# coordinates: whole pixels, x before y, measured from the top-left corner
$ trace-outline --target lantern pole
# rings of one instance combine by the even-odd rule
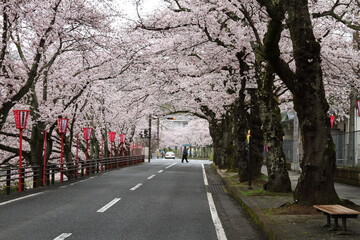
[[[152,117],[151,113],[149,116],[149,139],[148,137],[149,141],[149,149],[148,162],[152,161],[151,160],[151,133],[152,135],[151,131]]]
[[[104,145],[104,138],[102,138],[102,145],[101,160],[102,162],[101,167],[101,171],[104,171],[104,162],[103,164],[104,158],[104,150],[105,152]]]
[[[19,175],[18,182],[18,192],[22,192],[24,189],[24,171],[22,163],[22,145],[23,133],[23,129],[26,129],[26,126],[28,115],[30,111],[28,110],[13,110],[16,126],[16,128],[20,130],[19,137],[19,167],[18,171]]]
[[[124,155],[123,143],[121,141],[121,156],[125,156]]]
[[[86,139],[86,175],[89,175],[89,156],[88,151],[89,145],[89,141],[90,140]]]
[[[114,142],[110,141],[110,169],[112,169],[112,156],[113,144],[112,143]]]
[[[60,178],[60,182],[63,182],[63,167],[64,149],[64,138],[66,133],[66,129],[67,129],[69,119],[60,117],[59,119],[58,117],[58,129],[60,137],[61,142],[60,143]]]
[[[64,143],[64,134],[62,133],[60,134],[61,142],[61,146],[60,161],[60,182],[63,182],[63,157],[64,145],[63,147]]]
[[[22,145],[23,133],[23,129],[20,129],[19,140],[19,167],[18,171],[19,175],[18,188],[18,192],[22,192],[24,189],[24,181],[23,177],[22,158]]]
[[[46,154],[47,146],[47,131],[44,131],[44,136],[43,153],[43,170],[42,185],[45,186],[46,184],[46,166],[47,158]]]
[[[77,132],[76,138],[77,136],[76,145],[76,152],[75,167],[75,176],[77,179],[78,175],[78,168],[79,158],[78,154],[79,146],[79,135]]]

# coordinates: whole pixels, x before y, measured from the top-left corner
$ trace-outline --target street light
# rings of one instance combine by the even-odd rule
[[[89,158],[88,150],[89,146],[89,140],[91,140],[92,134],[93,129],[91,128],[83,128],[83,134],[84,138],[86,141],[86,175],[89,175],[89,162],[88,164]]]
[[[60,136],[61,142],[61,146],[60,151],[61,149],[60,156],[60,182],[63,182],[63,161],[64,143],[64,137],[66,133],[66,130],[68,126],[69,119],[65,118],[58,118],[58,131]]]
[[[247,169],[248,173],[248,188],[249,190],[253,189],[252,186],[252,165],[251,152],[251,148],[253,145],[253,137],[251,137],[252,132],[253,134],[253,128],[252,130],[253,125],[253,121],[252,112],[253,108],[255,105],[255,95],[257,88],[258,87],[253,86],[249,86],[245,88],[250,96],[250,104],[249,121],[250,135],[247,136],[249,136],[248,155],[248,165]]]
[[[24,190],[24,180],[22,175],[23,171],[22,164],[22,137],[23,139],[22,133],[23,129],[26,129],[26,127],[28,116],[30,111],[28,110],[13,110],[14,118],[15,118],[16,128],[20,130],[19,139],[19,167],[18,171],[19,175],[18,187],[18,191],[21,192]]]
[[[110,169],[112,169],[112,158],[113,144],[114,140],[115,142],[116,132],[108,132],[108,135],[110,143],[110,157],[111,161],[110,165]]]

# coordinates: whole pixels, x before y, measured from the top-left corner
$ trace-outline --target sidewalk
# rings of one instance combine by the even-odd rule
[[[349,235],[337,235],[335,231],[330,231],[326,228],[320,227],[326,223],[326,217],[322,213],[318,213],[313,207],[300,206],[294,207],[290,205],[293,201],[292,194],[284,194],[272,195],[262,193],[262,183],[254,182],[252,191],[247,190],[247,183],[241,184],[238,182],[236,173],[229,173],[224,170],[216,170],[222,178],[231,194],[248,213],[254,220],[258,224],[263,228],[269,239],[274,240],[351,240],[360,239],[360,217],[356,219],[347,219],[347,229],[353,234]],[[336,183],[335,188],[340,198],[349,200],[360,205],[360,189],[359,187]],[[299,175],[301,174],[291,171],[289,173],[293,189],[295,189]],[[355,209],[359,211],[359,206],[346,206]],[[264,168],[262,173],[266,174],[266,168]],[[341,219],[338,224],[341,226]]]

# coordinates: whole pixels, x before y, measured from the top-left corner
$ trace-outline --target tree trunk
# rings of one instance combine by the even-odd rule
[[[261,170],[263,163],[263,153],[264,147],[263,142],[264,142],[262,126],[260,115],[259,103],[256,92],[253,92],[251,98],[251,117],[251,121],[249,121],[250,129],[251,129],[250,136],[251,140],[249,143],[251,149],[250,154],[251,152],[251,163],[252,179],[256,179],[261,177]]]
[[[329,204],[338,202],[339,198],[336,193],[334,187],[334,174],[336,162],[335,148],[331,137],[330,130],[329,121],[327,113],[329,107],[325,97],[322,75],[320,51],[320,45],[315,39],[309,13],[308,4],[308,0],[292,0],[276,3],[272,1],[259,1],[259,3],[265,6],[271,18],[264,41],[264,55],[274,70],[280,77],[292,93],[294,101],[294,107],[298,115],[302,140],[303,144],[304,156],[301,163],[302,172],[298,184],[294,193],[294,198],[295,202],[306,205],[321,204]],[[279,42],[283,28],[282,24],[287,11],[287,22],[293,47],[293,56],[295,60],[295,73],[290,67],[280,56]]]
[[[257,60],[257,71],[259,75],[257,79],[259,90],[258,92],[260,109],[260,114],[262,121],[264,136],[264,142],[267,151],[266,158],[266,163],[268,175],[268,180],[264,187],[265,190],[273,192],[291,192],[291,183],[287,169],[285,155],[283,149],[283,135],[284,137],[283,127],[281,123],[281,114],[275,91],[274,80],[275,76],[270,66],[268,66],[261,60]]]
[[[33,166],[33,170],[41,170],[36,174],[34,174],[33,181],[36,182],[36,186],[40,186],[41,184],[41,180],[43,172],[43,148],[44,136],[42,132],[41,132],[44,127],[45,124],[41,122],[38,122],[32,126],[31,134],[30,151],[31,154],[30,165]],[[37,168],[40,167],[40,169]]]
[[[329,120],[327,113],[329,107],[325,96],[322,75],[320,49],[320,45],[315,39],[309,13],[307,0],[294,0],[288,2],[289,14],[288,24],[293,45],[296,68],[296,76],[298,80],[293,92],[294,98],[294,107],[297,112],[299,120],[303,144],[304,156],[301,163],[302,173],[295,191],[294,196],[295,201],[299,203],[308,205],[317,204],[326,204],[340,202],[334,187],[334,174],[336,166],[336,156],[335,147],[331,136]]]

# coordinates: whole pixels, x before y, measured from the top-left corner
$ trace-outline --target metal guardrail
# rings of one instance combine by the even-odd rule
[[[27,188],[36,188],[40,186],[48,186],[55,183],[62,167],[62,173],[70,179],[78,178],[123,167],[138,164],[144,162],[144,155],[136,155],[134,156],[124,156],[101,159],[93,159],[88,161],[68,162],[63,163],[61,167],[60,163],[54,164],[48,164],[45,166],[34,165],[36,166],[28,166],[21,168],[13,168],[9,166],[0,166],[0,184],[4,189],[4,193],[8,195],[11,193],[12,185],[18,184],[21,179],[18,191],[20,192],[25,190],[27,183],[32,185]]]

